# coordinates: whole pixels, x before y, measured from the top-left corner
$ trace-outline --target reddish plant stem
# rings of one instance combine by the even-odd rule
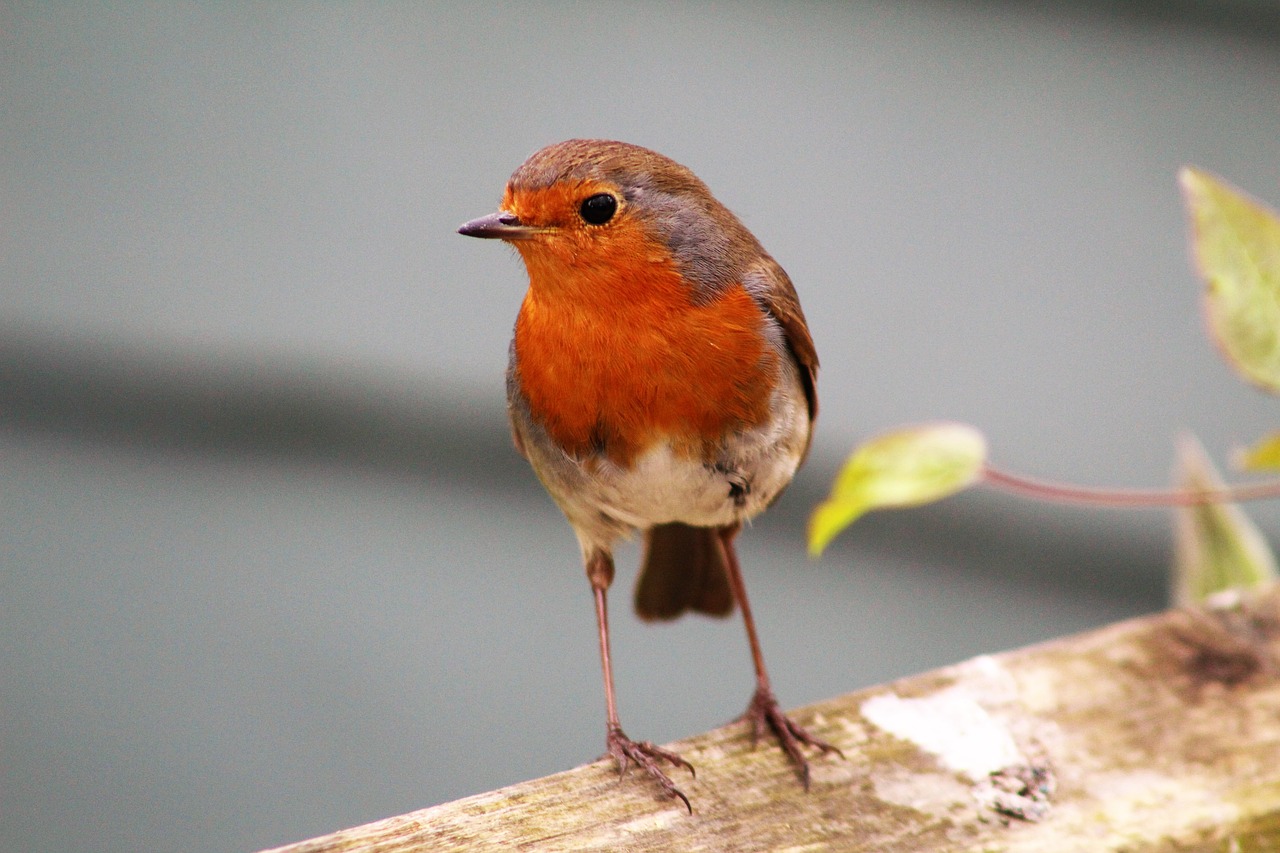
[[[1190,506],[1214,503],[1231,503],[1265,499],[1280,498],[1280,481],[1273,481],[1205,490],[1187,489],[1113,489],[1077,486],[1026,477],[1004,471],[988,464],[984,467],[983,481],[992,486],[1026,497],[1050,502],[1079,504],[1103,507],[1149,507]]]

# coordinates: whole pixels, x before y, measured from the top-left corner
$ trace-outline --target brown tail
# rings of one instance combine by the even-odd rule
[[[677,522],[654,527],[647,532],[639,577],[635,592],[635,609],[643,620],[667,620],[676,618],[688,609],[716,616],[728,616],[735,606],[728,580],[723,547],[733,547],[731,542],[722,542],[717,529],[692,527]]]

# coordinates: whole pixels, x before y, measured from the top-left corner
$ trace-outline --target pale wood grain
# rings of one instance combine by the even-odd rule
[[[731,725],[670,745],[697,766],[697,781],[680,780],[695,806],[691,817],[637,774],[621,782],[611,763],[602,762],[277,849],[277,853],[334,853],[338,851],[545,850],[1136,851],[1280,851],[1280,594],[1274,591],[1241,606],[1211,612],[1181,610],[1113,625],[1094,632],[959,665],[820,703],[797,712],[797,719],[846,753],[814,759],[814,789],[805,794],[778,748],[753,749],[744,725]],[[1040,797],[1018,797],[1019,777],[1039,785]],[[986,771],[1006,763],[1024,765],[990,778]]]

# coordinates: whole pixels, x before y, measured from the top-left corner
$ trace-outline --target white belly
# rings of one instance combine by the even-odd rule
[[[800,461],[800,447],[793,450],[744,437],[734,453],[727,453],[723,464],[710,466],[675,453],[667,443],[656,445],[638,458],[629,470],[598,471],[586,488],[596,507],[631,527],[644,529],[657,524],[680,522],[696,526],[723,526],[743,521],[763,511],[790,481]]]
[[[774,393],[771,419],[763,425],[727,435],[721,452],[711,463],[679,453],[666,442],[658,442],[636,458],[629,467],[621,468],[602,456],[579,460],[567,456],[550,442],[540,428],[514,413],[513,421],[529,461],[574,528],[585,552],[594,547],[610,548],[616,540],[655,525],[676,522],[703,527],[717,527],[740,523],[762,512],[790,482],[808,446],[811,426],[807,403],[794,365],[787,361],[784,376]]]

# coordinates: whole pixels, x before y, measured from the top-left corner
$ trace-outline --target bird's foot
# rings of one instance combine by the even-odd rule
[[[795,766],[806,792],[810,786],[810,764],[801,749],[801,744],[818,749],[822,753],[834,753],[844,758],[842,751],[833,745],[817,738],[794,722],[783,713],[771,690],[764,687],[758,687],[746,711],[738,720],[749,722],[752,728],[753,744],[757,744],[767,729],[772,732]]]
[[[625,735],[619,726],[610,726],[607,733],[606,742],[609,754],[615,759],[621,775],[625,776],[631,764],[635,764],[657,782],[667,797],[681,800],[691,815],[692,809],[688,797],[674,784],[661,767],[662,762],[666,762],[676,767],[683,767],[696,777],[693,765],[675,753],[656,746],[650,742],[635,742]]]

